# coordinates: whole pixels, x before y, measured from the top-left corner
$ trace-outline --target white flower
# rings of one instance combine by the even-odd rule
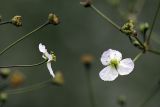
[[[118,74],[121,75],[127,75],[133,71],[134,67],[134,63],[131,58],[127,58],[122,60],[122,54],[118,51],[110,49],[106,51],[102,54],[101,59],[102,64],[106,66],[105,68],[100,71],[99,75],[102,80],[107,81],[111,81],[115,80],[118,76]]]
[[[54,75],[51,65],[51,61],[53,61],[54,60],[55,62],[55,58],[56,58],[54,54],[51,53],[50,55],[45,47],[46,46],[41,44],[43,43],[40,43],[39,46],[39,51],[43,53],[42,58],[43,56],[43,58],[48,60],[47,63],[47,67],[50,73],[53,77],[55,77],[55,73]]]

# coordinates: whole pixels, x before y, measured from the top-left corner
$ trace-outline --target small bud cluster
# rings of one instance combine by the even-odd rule
[[[52,51],[51,50],[52,60],[55,61],[56,61],[56,56],[54,52]]]
[[[51,24],[58,25],[60,23],[60,19],[59,18],[56,14],[52,13],[50,13],[48,17],[49,23]]]
[[[128,20],[128,22],[124,24],[121,28],[121,31],[127,35],[131,35],[134,34],[135,36],[136,30],[133,28],[135,28],[133,20]]]
[[[11,20],[11,23],[16,26],[18,27],[22,26],[22,17],[17,15],[18,16],[14,16]]]
[[[146,22],[141,24],[140,25],[140,30],[142,33],[146,33],[149,28],[149,24]]]

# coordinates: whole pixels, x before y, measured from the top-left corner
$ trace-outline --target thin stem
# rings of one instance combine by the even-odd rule
[[[99,15],[105,19],[117,29],[123,33],[121,30],[121,27],[119,26],[109,18],[105,15],[92,4],[91,7],[94,11],[98,13]],[[141,41],[136,37],[134,38],[141,44],[144,49],[145,49],[145,47]]]
[[[105,19],[117,29],[120,30],[121,27],[119,26],[115,23],[108,17],[105,15],[92,4],[91,7],[94,11],[98,13],[99,15]]]
[[[92,84],[91,79],[90,75],[91,77],[90,72],[90,70],[88,70],[90,69],[86,70],[87,80],[88,85],[87,83],[88,87],[88,89],[90,101],[91,107],[95,107],[96,106],[95,103],[95,99],[94,98]]]
[[[160,55],[160,51],[152,50],[154,49],[149,49],[148,52],[155,53],[153,54]]]
[[[145,51],[145,46],[144,45],[136,35],[135,38],[140,44]]]
[[[17,89],[9,90],[5,91],[10,95],[11,95],[23,93],[32,91],[38,89],[42,88],[48,85],[48,83],[52,80],[50,79],[48,80],[47,80],[43,82],[35,84],[31,86]]]
[[[29,65],[12,65],[4,66],[0,66],[0,68],[7,68],[20,67],[32,67],[41,65],[45,63],[46,62],[48,61],[46,60],[45,60],[41,61],[41,62]]]
[[[143,54],[143,52],[141,52],[137,54],[133,60],[135,63]]]
[[[29,36],[33,33],[43,28],[50,23],[48,21],[38,27],[32,31],[23,36],[9,45],[0,52],[0,56],[1,55],[11,48],[12,47],[21,41]]]
[[[154,17],[153,20],[151,27],[151,29],[149,33],[148,37],[146,41],[146,42],[149,46],[151,36],[155,23],[158,16],[158,15],[160,8],[160,2],[159,0],[158,8],[157,9]]]
[[[0,22],[0,25],[9,24],[11,24],[11,21],[3,21],[5,22]]]

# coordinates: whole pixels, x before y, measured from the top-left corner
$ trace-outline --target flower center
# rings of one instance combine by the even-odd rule
[[[117,67],[119,63],[120,62],[116,59],[112,59],[110,62],[111,67],[116,68],[117,68]]]

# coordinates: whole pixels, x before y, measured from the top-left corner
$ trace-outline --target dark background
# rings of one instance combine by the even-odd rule
[[[86,53],[92,54],[95,58],[91,70],[91,74],[93,90],[96,103],[96,107],[118,107],[117,100],[117,96],[124,95],[127,99],[127,107],[138,107],[153,91],[157,87],[157,82],[160,78],[159,63],[160,56],[148,53],[144,55],[136,62],[134,71],[129,76],[119,76],[114,82],[105,82],[100,79],[98,74],[104,66],[101,64],[100,59],[102,52],[110,48],[118,50],[122,53],[124,58],[129,57],[134,58],[139,51],[131,45],[127,38],[116,29],[109,23],[99,16],[92,10],[89,8],[85,8],[80,5],[78,0],[1,0],[0,5],[0,14],[3,18],[3,20],[9,20],[15,15],[21,15],[23,18],[23,26],[18,28],[11,25],[6,25],[0,26],[0,50],[1,50],[12,42],[16,40],[20,37],[29,32],[46,21],[49,13],[54,12],[61,18],[61,24],[57,26],[50,25],[32,35],[12,48],[5,54],[0,57],[0,65],[21,64],[32,64],[43,60],[38,49],[38,44],[41,43],[45,44],[48,50],[52,50],[56,53],[57,59],[56,63],[52,63],[53,71],[60,70],[64,73],[65,83],[63,87],[51,86],[30,92],[22,94],[10,95],[6,104],[5,107],[90,107],[86,75],[84,67],[80,60],[81,56]],[[124,13],[128,13],[138,0],[120,0],[119,7],[117,8],[111,4],[111,2],[107,0],[94,0],[94,5],[119,25],[123,25],[126,21],[120,12]],[[43,65],[31,68],[15,68],[11,71],[18,70],[24,73],[26,78],[25,82],[21,87],[27,86],[41,82],[51,78],[45,64]],[[151,23],[159,0],[144,0],[145,2],[138,17],[138,22],[147,22]],[[152,41],[152,46],[159,50],[160,38],[158,34],[160,34],[159,28],[160,22],[160,13],[154,29],[154,33]],[[147,107],[160,107],[160,91],[144,106]]]

